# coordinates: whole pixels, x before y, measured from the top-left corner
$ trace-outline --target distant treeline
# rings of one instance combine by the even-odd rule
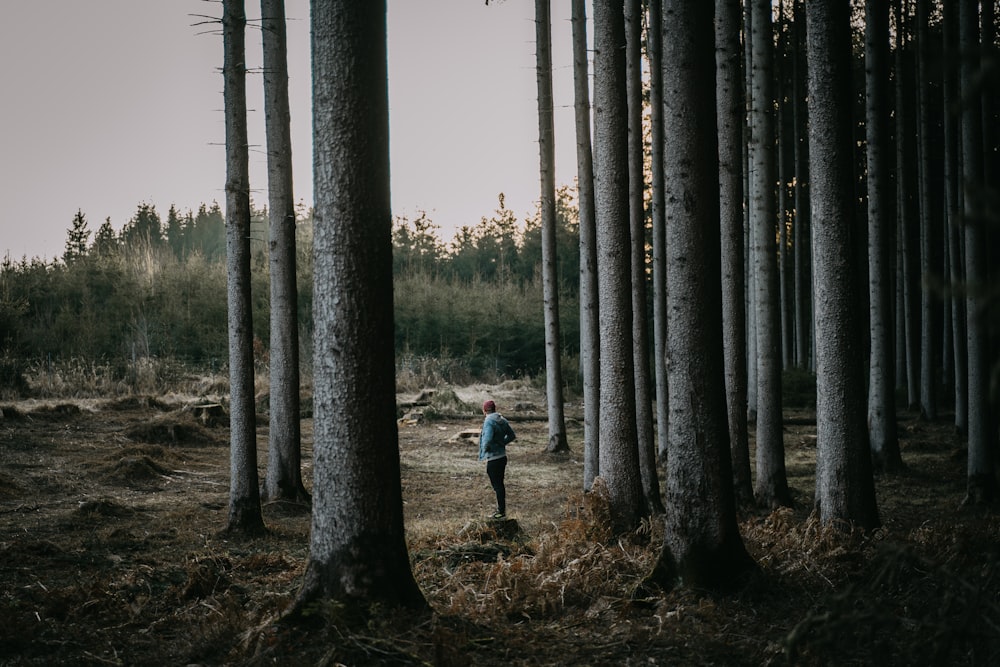
[[[93,233],[83,212],[77,212],[69,229],[61,260],[5,258],[0,267],[0,352],[7,360],[132,360],[148,358],[176,359],[221,369],[228,356],[226,307],[225,218],[217,203],[183,214],[171,207],[164,222],[154,206],[144,203],[118,233],[107,220]],[[395,290],[396,352],[399,359],[439,358],[455,362],[472,378],[536,374],[545,366],[541,271],[541,232],[537,215],[520,223],[505,205],[501,194],[496,212],[473,226],[462,227],[447,245],[439,236],[439,227],[424,213],[414,220],[399,216],[393,224]],[[563,187],[558,196],[558,254],[561,321],[564,356],[571,362],[578,353],[578,255],[577,214],[572,190]],[[266,209],[252,211],[254,326],[258,353],[265,354],[269,345],[269,304]],[[298,300],[304,364],[311,362],[312,304],[311,212],[302,210],[298,226]]]

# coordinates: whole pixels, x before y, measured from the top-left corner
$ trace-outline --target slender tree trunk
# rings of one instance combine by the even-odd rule
[[[965,208],[964,234],[966,254],[966,278],[969,297],[966,305],[968,358],[968,472],[966,504],[982,504],[994,501],[998,493],[995,463],[995,437],[990,417],[989,390],[990,359],[988,337],[987,258],[986,253],[987,237],[985,229],[984,182],[981,89],[977,79],[980,75],[980,47],[975,2],[962,1],[959,10],[959,24],[961,61],[962,137],[962,168]]]
[[[594,105],[595,121],[594,144],[595,205],[597,228],[599,313],[600,323],[600,473],[607,485],[613,529],[618,533],[634,529],[644,512],[637,447],[634,365],[632,350],[632,317],[627,148],[627,117],[624,6],[623,0],[605,0],[594,4]]]
[[[327,598],[365,612],[375,603],[425,610],[428,606],[412,575],[405,539],[395,407],[392,257],[389,176],[389,139],[385,1],[313,0],[311,10],[313,145],[313,173],[316,202],[314,221],[314,491],[309,560],[294,611],[305,612],[311,602]]]
[[[814,254],[817,387],[817,449],[815,506],[823,524],[844,521],[868,530],[879,526],[867,429],[865,423],[865,393],[862,363],[863,338],[857,309],[858,293],[854,238],[860,232],[853,218],[851,172],[850,46],[849,5],[845,3],[807,3],[810,166],[814,220],[812,232]]]
[[[931,0],[917,0],[917,29],[918,83],[917,88],[919,188],[920,196],[920,263],[921,279],[920,394],[921,415],[925,420],[937,419],[937,404],[934,356],[935,342],[935,332],[933,312],[933,295],[930,288],[930,283],[934,270],[932,257],[933,249],[931,182],[931,152],[930,121],[931,109],[930,86],[930,62],[929,17]]]
[[[900,249],[899,267],[902,290],[902,309],[898,315],[901,319],[905,362],[902,366],[905,376],[908,408],[913,409],[919,405],[919,385],[916,307],[916,297],[914,283],[914,258],[912,238],[914,200],[911,193],[918,187],[913,178],[911,166],[914,160],[912,144],[909,138],[913,136],[915,129],[910,98],[907,82],[913,79],[905,57],[908,30],[896,30],[896,47],[895,51],[896,67],[896,104],[895,131],[896,137],[897,239]],[[913,24],[906,7],[896,0],[896,25],[905,26]]]
[[[777,217],[775,199],[775,134],[772,86],[773,62],[773,44],[770,0],[754,0],[751,14],[753,51],[751,64],[752,76],[751,121],[753,129],[750,149],[753,168],[752,187],[753,228],[758,382],[756,428],[756,476],[755,493],[757,502],[764,507],[791,506],[791,499],[785,470],[781,397],[781,362],[779,283],[775,234]]]
[[[796,364],[799,368],[811,369],[812,311],[810,306],[811,280],[810,218],[808,184],[809,179],[808,164],[808,142],[806,138],[807,117],[805,96],[804,55],[805,51],[804,4],[802,0],[795,0],[793,7],[793,26],[796,47],[793,52],[793,97],[796,183],[794,191],[795,203],[793,234],[795,286],[795,328]]]
[[[902,222],[905,210],[905,185],[904,154],[905,138],[903,134],[902,79],[906,71],[903,54],[905,28],[904,30],[901,0],[889,0],[895,23],[893,57],[893,90],[894,112],[893,116],[895,188],[895,286],[895,389],[905,388],[907,384],[906,296],[904,267],[906,262],[905,247],[905,228]]]
[[[663,164],[664,156],[662,65],[662,32],[659,27],[662,20],[662,0],[649,0],[647,28],[647,48],[650,75],[651,168],[652,182],[651,211],[652,215],[653,293],[654,367],[656,399],[657,450],[660,457],[666,452],[669,420],[668,402],[669,392],[665,360],[667,342],[665,213]],[[745,420],[745,390],[742,405]]]
[[[572,31],[574,70],[574,99],[579,199],[580,259],[580,351],[584,397],[584,491],[590,491],[594,480],[599,474],[599,425],[600,401],[599,380],[600,376],[596,228],[594,202],[594,183],[591,135],[586,19],[584,0],[572,0]]]
[[[716,42],[716,94],[717,98],[720,181],[720,203],[723,329],[727,409],[735,495],[737,505],[748,507],[754,504],[746,407],[747,387],[743,212],[742,184],[743,172],[742,150],[743,104],[740,41],[741,17],[739,0],[716,0],[715,38]]]
[[[865,8],[866,114],[868,229],[869,338],[870,342],[868,408],[868,424],[873,463],[877,470],[893,472],[903,468],[898,441],[893,386],[894,373],[891,341],[891,305],[889,295],[889,209],[887,205],[888,173],[886,166],[886,140],[888,135],[889,35],[888,0],[868,0]]]
[[[264,95],[268,169],[270,288],[271,305],[270,328],[270,404],[268,464],[262,495],[264,500],[285,500],[307,503],[311,500],[301,478],[300,384],[299,365],[298,296],[296,269],[296,225],[293,192],[286,28],[284,0],[261,0],[261,26],[263,47]]]
[[[642,37],[642,0],[625,0],[626,39],[626,83],[628,107],[628,159],[631,254],[632,322],[632,345],[635,379],[637,436],[637,452],[645,505],[649,514],[663,514],[663,505],[660,492],[654,439],[649,355],[650,345],[648,329],[646,276],[645,193],[643,169],[644,155],[642,117],[641,43]]]
[[[549,440],[546,450],[551,453],[569,450],[565,427],[559,329],[558,294],[558,275],[556,263],[556,239],[554,134],[550,18],[549,0],[535,0],[536,28],[536,76],[537,80],[541,193],[540,200],[542,255],[542,269],[546,362],[546,386]]]
[[[700,589],[728,589],[740,584],[756,566],[744,547],[737,525],[729,448],[724,383],[718,188],[717,129],[714,86],[704,84],[715,76],[713,26],[714,4],[665,0],[663,17],[664,43],[664,89],[672,92],[664,97],[665,135],[671,139],[665,167],[668,242],[668,282],[670,402],[669,451],[666,466],[666,515],[663,547],[654,569],[637,591],[644,594],[655,588],[669,589],[678,585]]]
[[[943,89],[944,127],[944,148],[945,214],[944,236],[946,248],[944,257],[948,269],[947,276],[950,286],[946,291],[946,303],[950,311],[946,312],[951,325],[949,340],[951,347],[943,346],[944,357],[953,359],[954,417],[956,431],[963,436],[967,433],[966,364],[966,343],[964,301],[960,294],[960,288],[964,280],[960,221],[959,124],[961,100],[958,89],[958,65],[960,57],[957,43],[958,29],[957,0],[943,0],[944,19],[943,24],[945,57],[942,62],[944,73]],[[950,329],[946,326],[943,333],[948,334]]]
[[[228,331],[230,367],[230,495],[228,531],[257,535],[265,530],[261,509],[257,460],[254,388],[253,339],[250,266],[250,218],[248,148],[246,115],[245,10],[243,0],[223,0],[224,64],[223,68],[226,140],[226,216]]]
[[[753,232],[755,221],[755,212],[751,201],[754,175],[754,165],[751,160],[750,146],[754,141],[754,128],[750,120],[750,104],[753,96],[752,89],[752,53],[753,35],[751,29],[751,8],[753,0],[743,0],[744,50],[744,94],[746,112],[744,123],[743,159],[744,163],[744,242],[746,301],[745,305],[747,326],[746,342],[747,346],[747,405],[748,423],[756,424],[758,403],[757,331],[756,302],[756,275],[754,255]]]
[[[791,169],[793,162],[792,152],[791,101],[788,76],[789,46],[788,27],[783,0],[779,0],[778,6],[779,18],[777,46],[774,61],[775,96],[777,105],[776,142],[775,147],[777,158],[777,213],[778,235],[779,329],[782,369],[788,369],[793,365],[794,348],[792,292],[790,288],[791,260],[789,223],[792,216],[790,190],[792,179]]]

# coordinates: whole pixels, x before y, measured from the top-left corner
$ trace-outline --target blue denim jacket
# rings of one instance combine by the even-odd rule
[[[480,438],[479,459],[487,461],[507,457],[506,445],[517,438],[508,421],[497,412],[486,414],[483,425]]]

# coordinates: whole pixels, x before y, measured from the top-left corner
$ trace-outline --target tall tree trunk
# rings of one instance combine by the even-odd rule
[[[665,206],[663,172],[664,148],[663,125],[662,47],[662,32],[659,27],[662,21],[662,0],[648,0],[647,49],[650,76],[651,168],[652,191],[651,202],[652,232],[652,252],[654,359],[653,364],[655,380],[656,404],[657,451],[661,459],[666,451],[668,439],[668,401],[669,391],[665,360],[667,341],[666,280]],[[745,412],[745,390],[741,409]]]
[[[793,51],[793,96],[795,155],[795,175],[794,204],[795,210],[793,230],[794,259],[795,329],[796,366],[811,370],[812,310],[810,306],[811,280],[810,218],[808,184],[808,143],[806,139],[807,125],[804,55],[805,51],[804,0],[795,0],[793,7],[793,27],[796,47]]]
[[[781,370],[779,292],[776,238],[775,169],[775,135],[773,93],[773,38],[770,0],[753,0],[751,15],[752,27],[752,94],[750,107],[752,129],[750,147],[752,168],[751,187],[755,281],[755,297],[757,349],[756,477],[755,492],[757,502],[764,507],[791,506],[791,499],[785,470],[781,397]]]
[[[591,132],[585,0],[572,0],[571,12],[574,73],[574,100],[579,202],[580,290],[580,352],[584,397],[584,491],[590,491],[594,480],[599,474],[600,357],[598,309],[598,284],[593,162]]]
[[[717,135],[714,86],[704,84],[714,78],[713,4],[668,0],[664,4],[664,89],[672,92],[664,97],[665,134],[670,141],[665,167],[669,261],[668,282],[670,402],[669,449],[666,465],[666,515],[663,547],[652,572],[641,585],[638,592],[682,586],[701,589],[727,589],[739,584],[756,566],[744,547],[737,525],[727,429],[723,360]]]
[[[650,514],[663,514],[663,505],[660,493],[653,428],[647,307],[645,214],[644,149],[642,118],[643,95],[641,74],[642,0],[625,0],[626,39],[626,85],[628,109],[628,159],[631,254],[632,322],[632,343],[635,379],[637,435],[637,451],[645,506]]]
[[[328,599],[366,610],[373,602],[424,610],[428,606],[412,575],[405,539],[395,407],[393,301],[385,1],[313,0],[311,10],[313,142],[313,172],[316,203],[314,222],[314,490],[309,562],[294,610],[301,612],[314,600]]]
[[[558,293],[558,276],[556,262],[555,166],[550,17],[550,0],[535,0],[536,36],[536,74],[538,98],[538,108],[541,194],[540,203],[542,258],[542,269],[546,362],[546,386],[549,439],[546,450],[551,453],[569,450],[565,426],[559,328]]]
[[[631,327],[632,320],[627,148],[627,117],[624,6],[623,0],[603,0],[594,4],[594,105],[595,121],[594,144],[595,205],[597,225],[598,276],[600,332],[600,473],[607,485],[613,530],[622,532],[634,529],[644,512],[637,448],[635,393]]]
[[[598,284],[593,162],[591,139],[590,106],[585,0],[572,0],[572,32],[574,75],[574,99],[577,158],[577,174],[579,194],[580,302],[580,352],[584,397],[584,491],[590,491],[594,480],[599,474],[600,359],[599,355]]]
[[[912,194],[917,185],[913,179],[913,147],[908,138],[913,136],[915,130],[908,82],[913,80],[911,68],[907,66],[906,53],[906,36],[910,31],[904,28],[896,31],[896,47],[895,51],[896,73],[895,80],[896,108],[895,123],[896,147],[897,243],[900,249],[898,264],[902,295],[902,308],[898,315],[902,323],[903,353],[904,363],[899,367],[904,370],[908,408],[913,409],[919,405],[919,387],[916,296],[914,282],[914,257],[912,237],[915,216],[913,209],[915,202]],[[906,7],[899,0],[895,0],[896,26],[907,26],[913,24]]]
[[[751,161],[750,146],[753,141],[754,129],[750,120],[750,105],[752,98],[752,53],[753,35],[750,29],[752,0],[743,0],[744,50],[744,96],[746,108],[743,145],[744,175],[744,242],[746,301],[745,305],[747,326],[746,342],[747,346],[747,403],[748,423],[756,424],[758,397],[757,337],[756,298],[756,276],[753,240],[754,213],[751,201],[752,191],[753,167]]]
[[[817,386],[817,451],[815,504],[821,521],[826,524],[843,521],[869,530],[879,525],[867,429],[865,423],[865,392],[862,362],[863,341],[857,308],[858,296],[855,238],[860,231],[853,217],[851,173],[851,40],[849,20],[850,5],[843,3],[807,2],[810,165],[813,219],[812,232],[814,255]]]
[[[995,463],[995,437],[991,423],[989,400],[990,355],[987,334],[988,321],[986,234],[985,228],[984,183],[981,89],[977,79],[980,75],[980,45],[975,2],[962,1],[959,10],[959,37],[961,54],[962,144],[962,168],[965,208],[964,234],[966,255],[966,278],[969,297],[966,305],[968,358],[968,471],[966,504],[981,504],[995,501],[997,494],[997,483]]]
[[[937,404],[934,353],[936,343],[933,308],[933,296],[930,285],[934,272],[932,253],[934,240],[932,216],[931,179],[931,136],[930,55],[929,20],[931,0],[917,0],[917,72],[918,153],[920,206],[920,235],[921,308],[920,365],[920,405],[922,417],[927,420],[937,419]]]
[[[957,432],[963,436],[967,433],[966,344],[964,302],[960,295],[960,288],[964,280],[963,269],[964,263],[961,240],[960,213],[960,171],[959,154],[960,132],[959,125],[961,101],[958,88],[959,77],[958,29],[957,0],[944,0],[943,7],[944,56],[943,60],[944,156],[945,215],[944,235],[946,248],[945,258],[948,268],[947,277],[950,287],[946,292],[946,303],[950,309],[950,348],[943,346],[944,356],[952,358],[954,398],[954,421]],[[949,329],[945,327],[944,332],[948,335]]]
[[[886,141],[888,136],[889,28],[888,0],[869,0],[865,6],[866,120],[866,141],[868,218],[869,330],[870,346],[868,408],[868,425],[873,464],[880,471],[893,472],[902,468],[897,432],[893,385],[894,380],[891,329],[889,239],[889,209],[887,205],[889,181],[886,165]]]
[[[223,19],[224,63],[223,67],[226,147],[226,221],[228,330],[230,373],[230,499],[227,530],[248,534],[256,534],[265,531],[261,509],[257,460],[254,390],[253,339],[250,267],[250,219],[248,149],[246,112],[245,11],[243,0],[223,0]]]
[[[727,410],[736,504],[746,507],[753,505],[753,493],[746,406],[747,398],[746,338],[742,177],[743,173],[743,104],[740,42],[741,16],[739,0],[716,0],[715,12],[716,66],[716,91],[718,114],[719,163],[723,330]]]
[[[271,308],[270,321],[270,404],[268,464],[262,495],[264,500],[289,500],[295,502],[310,502],[310,497],[304,486],[301,475],[300,389],[298,316],[298,295],[296,269],[296,227],[292,173],[292,152],[288,90],[287,45],[284,0],[261,0],[264,96],[268,170],[270,287]]]
[[[793,164],[792,146],[791,108],[792,100],[789,83],[788,65],[790,56],[788,20],[785,15],[783,0],[778,1],[779,18],[777,46],[774,61],[774,78],[777,109],[776,128],[777,177],[778,271],[779,295],[779,331],[782,368],[787,369],[793,365],[794,348],[792,292],[790,288],[791,264],[790,223],[793,203],[790,195],[790,185],[793,179],[791,171]]]

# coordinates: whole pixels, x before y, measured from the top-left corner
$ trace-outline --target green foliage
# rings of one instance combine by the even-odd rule
[[[106,219],[87,246],[90,234],[82,211],[72,220],[63,261],[7,260],[0,266],[0,353],[13,359],[40,360],[50,363],[73,359],[135,366],[142,359],[177,359],[218,369],[228,357],[224,215],[217,203],[184,213],[171,206],[164,226],[154,206],[143,202],[119,234]],[[536,221],[527,220],[522,228],[500,195],[498,210],[473,228],[462,228],[449,248],[438,238],[438,228],[424,212],[416,220],[396,219],[393,230],[395,289],[396,353],[400,370],[411,382],[456,383],[537,375],[545,369],[543,299],[540,277],[540,231]],[[559,191],[557,241],[561,281],[560,305],[563,356],[572,364],[578,349],[578,256],[573,193],[564,188]],[[252,211],[252,296],[255,336],[264,352],[269,344],[269,265],[267,255],[267,217],[265,211]],[[301,356],[307,373],[311,360],[312,308],[312,231],[310,211],[303,211],[297,234]]]

